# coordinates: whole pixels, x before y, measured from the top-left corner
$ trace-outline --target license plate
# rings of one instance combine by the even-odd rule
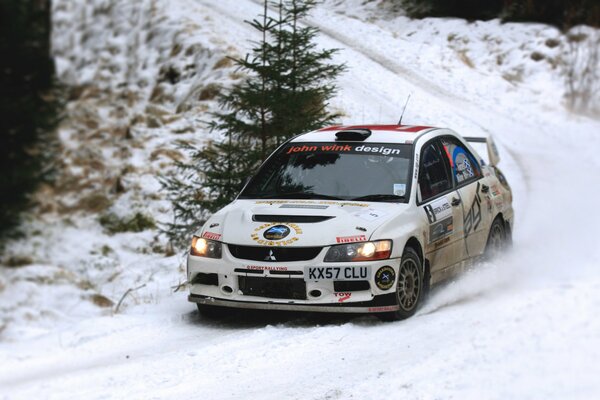
[[[304,280],[307,281],[334,280],[344,281],[359,280],[368,280],[371,273],[371,266],[343,266],[341,267],[305,267],[304,272]]]

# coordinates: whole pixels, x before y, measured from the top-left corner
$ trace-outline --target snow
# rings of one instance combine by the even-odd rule
[[[513,252],[437,290],[413,319],[388,324],[369,317],[244,312],[218,321],[204,320],[176,287],[184,279],[182,254],[168,255],[151,249],[164,247],[164,239],[151,230],[110,234],[101,227],[93,213],[82,211],[34,216],[26,226],[30,238],[13,242],[7,252],[32,255],[34,264],[0,271],[0,398],[184,398],[345,399],[349,398],[588,399],[600,396],[600,321],[595,316],[600,307],[600,253],[596,230],[600,220],[593,204],[600,191],[599,159],[600,121],[566,110],[560,47],[547,47],[547,39],[566,40],[557,30],[539,24],[501,24],[497,21],[470,23],[455,19],[411,20],[390,10],[386,2],[325,1],[307,22],[320,27],[319,45],[342,49],[335,59],[348,65],[332,107],[344,111],[343,123],[395,123],[408,94],[412,94],[403,123],[448,126],[467,136],[482,131],[492,134],[501,149],[501,167],[514,189],[516,218]],[[84,192],[68,192],[60,200],[77,204],[86,190],[95,192],[107,174],[119,175],[124,159],[133,170],[122,177],[127,191],[115,198],[107,211],[123,217],[142,210],[161,222],[170,219],[168,205],[161,196],[156,177],[171,161],[163,155],[150,156],[158,149],[175,149],[176,139],[203,140],[209,137],[198,121],[217,106],[212,102],[189,101],[189,111],[173,112],[206,83],[232,84],[231,68],[213,68],[225,54],[245,54],[256,34],[242,21],[261,12],[261,5],[249,0],[197,0],[113,2],[119,9],[94,15],[106,2],[95,0],[92,7],[65,1],[57,1],[55,44],[62,80],[79,86],[94,81],[108,93],[121,93],[122,82],[142,99],[127,110],[127,118],[146,113],[148,105],[166,110],[166,116],[158,127],[132,124],[135,146],[124,146],[115,137],[93,138],[87,154],[108,164]],[[102,124],[119,122],[117,101],[111,94],[70,103],[71,113],[98,113]],[[74,156],[88,139],[75,122],[61,131],[67,161],[75,177],[84,177],[88,168]],[[161,67],[172,65],[184,72],[188,63],[195,72],[173,85],[157,82]],[[158,85],[168,95],[157,103],[148,98]],[[97,294],[113,302],[112,306],[100,307],[91,300]],[[128,295],[117,313],[114,307],[128,289],[146,285]],[[174,46],[197,49],[188,59],[185,49],[171,57]],[[132,55],[125,50],[132,43],[142,43]],[[131,81],[125,75],[129,64],[136,68]],[[544,54],[544,60],[532,60],[534,50]]]

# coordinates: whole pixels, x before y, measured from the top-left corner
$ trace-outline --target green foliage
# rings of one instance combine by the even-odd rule
[[[469,19],[491,19],[497,17],[501,11],[503,0],[401,0],[407,12],[410,16],[418,18],[429,17],[455,17]]]
[[[136,212],[133,217],[127,218],[121,218],[112,213],[107,213],[100,216],[99,221],[108,233],[113,234],[125,232],[141,232],[145,230],[156,228],[156,224],[153,218],[140,212]]]
[[[600,3],[596,0],[390,0],[401,4],[410,16],[418,18],[429,17],[457,17],[471,20],[480,19],[485,20],[499,17],[506,21],[526,21],[547,23],[565,30],[575,25],[584,24],[595,26],[600,26]]]
[[[505,0],[504,8],[502,14],[504,20],[511,21],[531,21],[548,23],[566,30],[573,26],[581,24],[600,27],[600,2],[597,0]]]
[[[190,234],[201,227],[210,215],[227,204],[235,197],[246,177],[251,175],[257,159],[256,150],[253,143],[245,138],[238,141],[233,140],[232,135],[228,135],[229,141],[210,142],[203,148],[198,148],[185,143],[180,143],[180,148],[189,154],[191,162],[177,162],[177,175],[162,178],[161,183],[167,194],[168,199],[172,204],[174,215],[174,222],[166,225],[162,230],[174,245],[183,246],[190,238]]]
[[[52,83],[54,67],[50,52],[50,1],[30,0],[5,0],[0,3],[0,170],[0,240],[14,233],[14,227],[18,224],[21,213],[31,205],[30,195],[40,182],[47,180],[50,176],[49,163],[54,145],[51,133],[56,123],[57,103],[52,91]]]
[[[264,4],[263,14],[248,23],[262,35],[262,40],[254,43],[251,53],[232,61],[248,75],[244,81],[218,96],[221,111],[213,115],[214,120],[209,126],[210,130],[223,133],[222,140],[209,143],[201,149],[186,145],[191,162],[178,164],[179,175],[163,179],[163,185],[167,190],[174,207],[175,221],[164,230],[174,244],[181,244],[188,240],[191,232],[199,228],[210,214],[218,210],[233,200],[241,188],[245,180],[252,175],[269,154],[290,137],[333,123],[340,115],[327,112],[327,102],[335,92],[334,79],[346,68],[342,65],[332,65],[331,60],[337,50],[318,50],[314,42],[318,29],[300,26],[300,22],[315,5],[315,0],[281,0],[272,4],[276,10],[274,18],[268,14],[267,0]]]

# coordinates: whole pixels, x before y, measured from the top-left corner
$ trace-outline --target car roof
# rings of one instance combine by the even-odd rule
[[[362,142],[369,143],[369,142],[392,143],[412,143],[420,136],[425,133],[439,128],[429,126],[411,125],[337,125],[324,128],[304,134],[295,137],[291,142],[326,142],[335,141],[337,132],[350,130],[367,129],[371,131],[371,135]]]

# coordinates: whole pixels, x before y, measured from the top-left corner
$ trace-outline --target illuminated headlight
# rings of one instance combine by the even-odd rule
[[[325,262],[337,262],[360,261],[365,261],[380,260],[389,258],[391,254],[392,244],[392,240],[381,240],[371,242],[355,243],[332,246],[328,251],[324,259]]]
[[[222,250],[222,244],[219,242],[198,237],[194,235],[192,242],[190,253],[191,255],[212,258],[221,258]]]

